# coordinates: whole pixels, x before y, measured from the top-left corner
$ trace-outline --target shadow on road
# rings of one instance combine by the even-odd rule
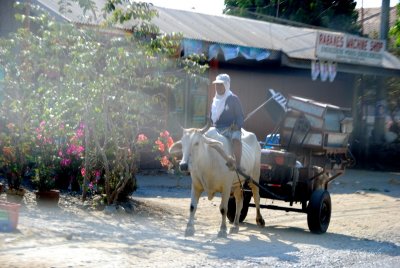
[[[340,258],[341,254],[363,253],[384,256],[396,257],[400,256],[400,248],[395,244],[388,242],[383,242],[359,238],[341,234],[329,233],[321,235],[312,234],[305,230],[298,228],[278,226],[280,225],[269,226],[261,229],[255,225],[246,223],[242,225],[238,235],[247,237],[244,239],[237,240],[234,236],[229,236],[224,243],[221,239],[210,240],[202,242],[183,239],[179,242],[189,251],[204,250],[204,248],[211,248],[209,255],[216,259],[237,260],[246,260],[251,259],[254,263],[259,258],[271,257],[283,261],[291,263],[296,263],[300,261],[302,248],[308,248],[312,247],[314,251],[321,251],[321,256],[326,256],[326,252],[331,252]]]

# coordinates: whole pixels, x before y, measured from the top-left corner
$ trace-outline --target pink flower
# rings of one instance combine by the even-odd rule
[[[158,146],[158,150],[161,152],[164,152],[165,150],[165,146],[160,140],[156,140],[155,142]]]
[[[79,138],[83,136],[84,134],[83,129],[79,129],[81,128],[77,129],[75,134],[77,138]]]
[[[86,172],[85,168],[81,168],[81,173],[84,178],[86,173]]]
[[[84,147],[80,145],[79,146],[74,144],[70,144],[66,151],[67,154],[69,155],[73,155],[77,156],[81,154],[84,150]]]
[[[148,138],[143,134],[139,134],[137,138],[137,142],[140,143],[144,143],[148,141]]]
[[[97,182],[100,178],[101,174],[102,173],[98,170],[95,171],[95,176]]]
[[[168,167],[170,163],[170,162],[167,156],[163,156],[160,161],[161,165],[164,167]]]
[[[166,129],[165,131],[160,133],[160,137],[169,137],[170,134],[169,133]]]
[[[83,136],[83,130],[79,128],[80,129],[77,129],[75,134],[77,138],[78,137],[79,138]]]
[[[72,155],[75,150],[75,147],[77,147],[73,144],[72,144],[67,148],[66,152],[68,155]]]
[[[65,166],[65,167],[70,165],[71,163],[71,159],[65,158],[63,158],[60,163],[62,165],[60,166]]]
[[[170,137],[168,137],[167,141],[167,145],[169,149],[173,144],[174,142],[172,138]]]
[[[76,147],[75,154],[79,155],[80,154],[84,151],[84,147],[80,145],[81,146],[78,146]]]
[[[94,182],[90,182],[88,186],[90,190],[91,189],[92,190],[94,186],[93,183]]]
[[[40,128],[44,128],[44,127],[46,123],[45,121],[41,121],[40,124]]]

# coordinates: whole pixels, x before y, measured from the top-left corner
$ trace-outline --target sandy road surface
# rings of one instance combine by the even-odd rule
[[[309,233],[307,225],[306,214],[262,209],[262,214],[266,222],[265,228],[258,228],[255,223],[255,210],[251,207],[245,221],[240,227],[239,233],[230,235],[226,239],[217,237],[220,221],[218,208],[220,199],[216,197],[213,201],[208,201],[206,197],[201,198],[197,212],[196,231],[195,236],[188,238],[184,237],[190,199],[189,178],[178,179],[165,176],[139,176],[139,189],[134,195],[135,205],[134,214],[121,213],[110,215],[82,207],[78,200],[65,195],[58,209],[38,208],[29,194],[20,211],[18,230],[12,233],[0,233],[0,267],[216,267],[399,267],[400,261],[400,174],[351,170],[347,170],[346,174],[336,179],[330,186],[333,210],[330,226],[326,234],[318,235]],[[263,203],[271,203],[262,199]]]

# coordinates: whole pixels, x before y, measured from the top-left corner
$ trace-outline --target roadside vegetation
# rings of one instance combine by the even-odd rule
[[[165,153],[159,150],[159,140],[167,135],[165,117],[167,106],[167,95],[187,79],[203,79],[201,75],[208,67],[199,63],[200,58],[182,58],[176,55],[180,51],[181,35],[162,35],[149,21],[158,14],[146,3],[131,3],[123,12],[120,6],[128,1],[108,1],[105,7],[96,7],[92,1],[60,1],[62,12],[68,12],[71,5],[78,3],[84,13],[95,18],[100,15],[108,18],[101,27],[89,27],[58,21],[38,6],[29,3],[16,3],[15,8],[21,11],[16,15],[22,26],[7,38],[0,39],[0,62],[4,69],[3,92],[0,108],[0,171],[8,182],[8,187],[18,189],[24,181],[37,189],[61,189],[81,192],[84,200],[88,195],[101,194],[106,205],[129,197],[136,188],[135,176],[140,166],[140,155],[143,150],[159,152],[156,156],[166,165]],[[115,31],[115,25],[134,19],[137,23],[134,28],[126,31]],[[29,15],[24,12],[27,8],[31,9]]]

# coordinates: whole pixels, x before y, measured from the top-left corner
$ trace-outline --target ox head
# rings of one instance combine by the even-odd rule
[[[209,138],[203,134],[208,130],[210,126],[208,125],[201,129],[192,128],[188,129],[183,129],[183,134],[181,139],[173,144],[169,149],[169,153],[175,156],[181,156],[180,167],[181,171],[189,171],[189,164],[191,160],[191,157],[198,147],[204,144],[210,145],[211,146],[215,146],[220,145],[220,142]],[[202,157],[207,157],[206,155]]]

